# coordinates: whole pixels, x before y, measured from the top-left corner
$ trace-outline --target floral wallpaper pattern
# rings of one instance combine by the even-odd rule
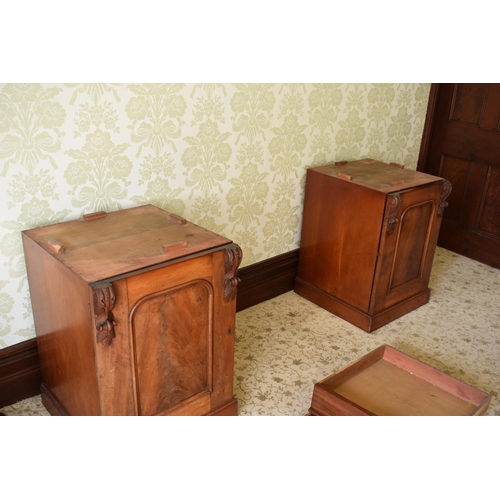
[[[306,168],[343,160],[352,160],[366,157],[405,164],[406,168],[416,169],[430,84],[69,84],[0,84],[0,349],[35,337],[21,238],[22,230],[81,217],[85,212],[110,211],[151,203],[234,240],[243,249],[242,267],[297,248],[300,241],[300,225]]]

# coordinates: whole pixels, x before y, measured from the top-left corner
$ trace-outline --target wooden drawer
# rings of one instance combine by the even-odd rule
[[[319,416],[474,416],[484,415],[488,408],[491,396],[387,345],[383,345],[334,374],[315,384],[309,414]]]

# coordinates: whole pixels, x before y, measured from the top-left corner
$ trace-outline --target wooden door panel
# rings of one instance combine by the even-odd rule
[[[484,130],[477,127],[466,126],[459,124],[450,124],[449,129],[445,138],[446,140],[442,147],[442,153],[451,155],[466,159],[481,161],[485,162],[498,163],[500,148],[500,131]]]
[[[477,222],[477,230],[482,232],[489,237],[500,241],[500,167],[489,166],[488,170],[487,179],[485,185],[485,193]]]
[[[449,220],[459,224],[463,215],[465,196],[467,192],[467,183],[469,175],[473,162],[470,160],[443,154],[441,158],[441,163],[439,171],[439,176],[444,178],[451,182],[453,187],[448,199],[448,206],[445,211],[444,217]]]
[[[489,84],[489,88],[487,100],[485,106],[483,115],[481,123],[481,128],[485,130],[500,131],[500,86],[499,82],[494,84]]]
[[[464,84],[454,88],[453,100],[451,106],[450,117],[450,121],[454,121],[465,124],[481,126],[481,121],[488,94],[488,84],[478,84],[474,85]]]
[[[464,83],[462,84],[434,84],[424,135],[428,140],[423,140],[418,170],[447,178],[452,184],[452,192],[448,200],[449,206],[445,211],[438,245],[500,269],[500,173],[500,83]]]
[[[389,288],[390,292],[399,287],[422,277],[426,253],[426,247],[434,213],[434,204],[431,200],[425,202],[410,206],[401,214],[401,228],[399,233]]]
[[[388,199],[379,253],[380,257],[377,266],[370,308],[370,313],[374,314],[420,293],[427,291],[434,251],[441,221],[438,215],[439,202],[443,188],[443,183],[437,183],[415,190],[391,194]]]
[[[134,348],[134,367],[139,415],[157,415],[173,409],[177,405],[204,392],[210,393],[212,386],[212,325],[213,293],[212,286],[206,280],[198,280],[150,295],[140,300],[131,313],[131,330]]]

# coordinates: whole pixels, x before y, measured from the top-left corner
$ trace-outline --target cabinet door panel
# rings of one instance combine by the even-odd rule
[[[390,291],[413,280],[421,278],[423,273],[425,260],[425,248],[428,238],[428,234],[431,228],[434,204],[431,200],[426,202],[409,206],[401,215],[400,228],[395,253],[395,257],[393,261],[392,274],[389,287]]]
[[[422,188],[391,194],[388,198],[385,219],[381,237],[381,241],[373,294],[370,308],[372,315],[420,293],[427,291],[434,252],[439,230],[441,219],[438,215],[438,211],[443,184],[437,183]]]
[[[131,328],[134,357],[134,367],[139,415],[154,415],[165,412],[203,392],[210,392],[212,383],[212,327],[213,293],[211,284],[203,280],[197,280],[164,290],[142,298],[131,312]]]

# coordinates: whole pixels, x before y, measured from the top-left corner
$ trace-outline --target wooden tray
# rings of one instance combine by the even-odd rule
[[[387,345],[383,345],[334,374],[315,384],[309,415],[330,416],[336,415],[351,416],[473,416],[485,415],[491,396]]]

